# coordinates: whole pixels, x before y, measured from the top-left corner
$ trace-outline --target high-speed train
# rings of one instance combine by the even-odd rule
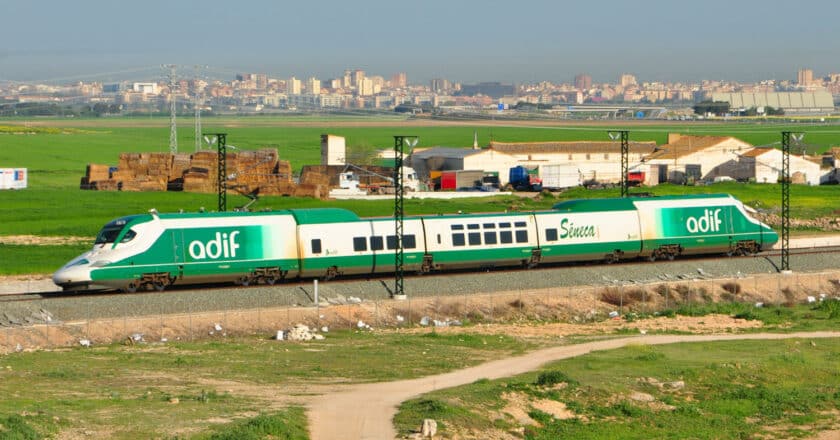
[[[342,275],[394,272],[397,243],[395,218],[361,218],[345,209],[325,208],[254,212],[167,214],[152,213],[121,217],[106,224],[98,234],[92,249],[67,263],[54,274],[53,281],[66,290],[115,289],[130,291],[143,288],[162,290],[173,284],[224,282],[273,284],[285,278],[314,277],[331,278]],[[480,268],[523,265],[530,267],[546,263],[601,260],[610,262],[633,258],[666,259],[695,254],[748,254],[770,248],[779,240],[776,232],[750,215],[753,211],[728,194],[639,198],[583,199],[560,202],[550,210],[527,212],[406,216],[403,225],[404,270],[422,272],[451,269]]]

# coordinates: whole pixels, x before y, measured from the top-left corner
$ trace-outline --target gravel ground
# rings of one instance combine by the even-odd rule
[[[713,278],[737,278],[744,275],[776,273],[779,257],[723,258],[696,260],[681,260],[657,263],[631,263],[616,265],[584,265],[564,266],[526,270],[504,270],[440,275],[410,276],[404,280],[405,293],[413,297],[456,295],[576,286],[598,286]],[[313,304],[313,280],[289,282],[273,286],[234,287],[228,286],[127,295],[111,294],[36,300],[22,303],[0,303],[0,327],[43,322],[49,315],[52,320],[65,322],[98,318],[125,317],[136,317],[148,315],[248,309],[294,305],[308,306]],[[395,281],[390,276],[380,279],[337,280],[317,283],[321,301],[355,297],[365,300],[387,299]],[[840,268],[836,253],[791,255],[790,266],[812,272]]]

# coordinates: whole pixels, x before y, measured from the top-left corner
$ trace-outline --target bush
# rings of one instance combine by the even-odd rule
[[[724,283],[721,287],[727,292],[731,294],[736,295],[741,293],[741,287],[739,283],[733,282],[726,282],[728,283]]]
[[[827,299],[822,301],[817,308],[819,310],[828,313],[828,319],[834,320],[840,318],[840,300],[836,299]]]
[[[613,287],[605,288],[601,293],[601,301],[616,306],[627,306],[646,300],[646,292],[642,289],[634,288],[636,289],[624,289]]]
[[[576,384],[577,382],[570,378],[563,372],[559,370],[551,370],[549,371],[541,372],[535,381],[534,384],[538,386],[550,386],[555,385],[561,383],[566,383],[570,385]]]

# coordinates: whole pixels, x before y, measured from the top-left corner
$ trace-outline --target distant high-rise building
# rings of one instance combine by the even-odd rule
[[[625,73],[620,76],[619,82],[621,86],[626,88],[626,87],[630,86],[637,85],[637,81],[635,76],[631,74],[627,74]]]
[[[314,77],[310,77],[306,82],[305,88],[308,93],[318,95],[321,93],[321,89],[322,85],[320,80]]]
[[[358,96],[369,96],[374,94],[374,82],[369,78],[361,78],[357,86]]]
[[[343,76],[342,81],[342,87],[348,88],[352,86],[353,85],[351,79],[351,71],[348,69],[346,69]]]
[[[586,74],[579,74],[575,76],[574,81],[575,88],[579,90],[587,90],[591,88],[592,84],[592,79],[590,75]]]
[[[452,89],[452,84],[446,79],[437,78],[431,80],[430,84],[431,90],[435,93],[446,93]]]
[[[401,72],[393,75],[391,79],[391,87],[407,87],[407,76],[405,72]]]
[[[292,77],[287,80],[286,87],[286,93],[289,95],[300,95],[302,86],[301,81],[295,78],[296,77]]]
[[[236,75],[236,80],[242,82],[245,88],[250,88],[254,89],[263,90],[267,88],[268,84],[268,79],[267,74],[249,73],[245,73]]]
[[[813,82],[813,69],[803,69],[798,70],[797,84],[801,86],[810,86]]]
[[[359,87],[361,82],[365,79],[365,73],[364,71],[360,69],[355,69],[351,74],[351,86],[355,87]]]

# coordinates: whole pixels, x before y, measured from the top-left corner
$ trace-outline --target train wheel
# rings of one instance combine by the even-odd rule
[[[124,292],[129,293],[134,293],[138,290],[138,285],[134,282],[129,282],[123,289]]]
[[[647,257],[650,262],[655,262],[656,260],[656,255],[653,253]]]
[[[159,292],[164,291],[167,285],[163,280],[155,280],[152,284],[153,288],[157,291]]]
[[[278,280],[277,278],[273,276],[270,276],[265,278],[265,283],[268,285],[274,285]]]
[[[667,258],[669,261],[673,261],[675,258],[675,254],[671,253],[670,252],[667,256]]]

